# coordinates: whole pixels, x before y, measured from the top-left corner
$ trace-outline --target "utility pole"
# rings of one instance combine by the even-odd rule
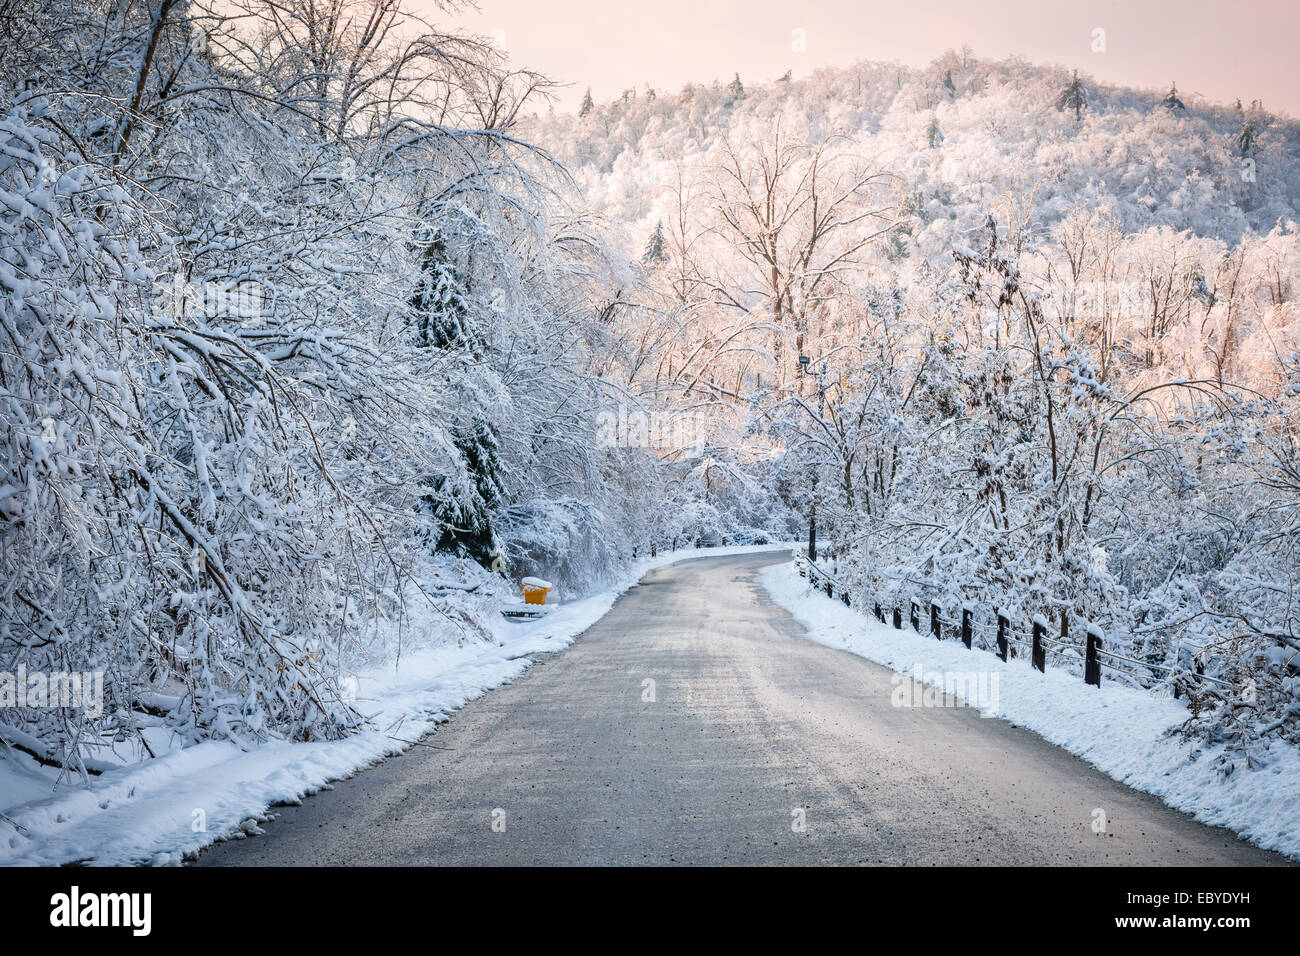
[[[816,561],[816,470],[814,465],[812,472],[812,494],[810,505],[808,539],[808,556],[810,561]]]
[[[816,512],[817,470],[815,460],[810,465],[810,500],[808,542],[807,553],[810,561],[816,561]],[[824,414],[824,404],[825,386],[823,369],[818,375],[818,426]],[[801,354],[798,359],[801,370],[801,382],[800,393],[804,392],[802,377],[808,375],[811,365],[811,359],[806,355]]]

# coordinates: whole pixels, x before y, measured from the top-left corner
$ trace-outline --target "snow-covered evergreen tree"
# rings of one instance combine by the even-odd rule
[[[726,87],[726,92],[729,103],[735,104],[744,99],[745,94],[745,90],[738,73],[733,75],[733,79]]]
[[[654,231],[648,240],[641,260],[644,264],[653,265],[666,262],[668,257],[662,219],[656,225]]]
[[[1087,93],[1076,69],[1070,82],[1058,97],[1056,105],[1058,110],[1072,110],[1075,114],[1076,121],[1081,121],[1082,110],[1087,107]]]
[[[1258,132],[1256,124],[1252,121],[1244,121],[1237,135],[1236,140],[1237,149],[1242,157],[1248,157],[1254,150]]]
[[[1186,112],[1186,106],[1177,94],[1176,84],[1171,84],[1170,90],[1161,101],[1161,105],[1166,109]]]
[[[937,147],[944,141],[944,137],[938,122],[937,116],[932,116],[926,127],[925,136],[927,146],[932,149]]]

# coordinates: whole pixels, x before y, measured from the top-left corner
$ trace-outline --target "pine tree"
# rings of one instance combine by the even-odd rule
[[[1241,156],[1245,157],[1249,155],[1253,150],[1258,133],[1258,129],[1256,125],[1253,121],[1246,121],[1243,125],[1237,138],[1237,145]]]
[[[1191,293],[1193,297],[1211,307],[1216,303],[1217,297],[1209,285],[1202,267],[1197,266],[1191,277]]]
[[[1078,71],[1075,69],[1072,81],[1059,96],[1057,102],[1057,110],[1072,109],[1076,115],[1076,122],[1081,122],[1081,113],[1087,104],[1087,96],[1083,85],[1078,76]]]
[[[927,144],[929,148],[935,148],[944,141],[944,136],[940,128],[937,120],[937,116],[933,116],[926,128],[925,135]]]
[[[442,474],[428,480],[434,491],[422,497],[418,510],[434,519],[436,530],[430,534],[435,550],[469,558],[488,568],[498,541],[493,521],[494,512],[503,499],[498,433],[489,420],[477,413],[465,424],[452,428],[452,440],[470,480],[468,486]],[[410,302],[416,343],[423,347],[463,355],[469,362],[481,359],[487,348],[483,335],[474,327],[468,306],[469,285],[452,260],[443,233],[435,232],[425,245],[422,257],[422,279]]]
[[[726,88],[730,102],[737,102],[743,99],[745,94],[743,85],[737,72],[732,81]]]
[[[647,243],[646,248],[642,257],[642,262],[647,265],[651,265],[667,261],[666,241],[663,229],[662,221],[659,221]]]
[[[1185,105],[1177,95],[1176,84],[1171,84],[1171,89],[1161,102],[1161,105],[1170,110],[1179,110],[1186,111]]]
[[[468,558],[489,569],[499,544],[493,516],[506,496],[501,482],[502,467],[497,430],[484,418],[476,415],[473,424],[455,431],[454,442],[472,482],[469,489],[455,489],[447,478],[439,477],[435,482],[435,494],[422,498],[424,507],[437,519],[439,530],[434,550]]]
[[[952,71],[947,70],[943,83],[943,89],[950,99],[956,97],[956,88],[952,76]]]
[[[579,111],[579,117],[585,117],[591,113],[594,107],[590,88],[588,88],[585,93]]]
[[[447,351],[463,348],[477,354],[481,347],[466,321],[468,309],[466,299],[467,289],[450,258],[445,239],[441,232],[434,232],[426,242],[421,260],[421,281],[412,297],[411,306],[416,345]]]

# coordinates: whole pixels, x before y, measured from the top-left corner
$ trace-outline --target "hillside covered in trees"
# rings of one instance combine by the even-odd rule
[[[1000,608],[1019,621],[1041,616],[1103,628],[1112,649],[1130,662],[1106,676],[1190,699],[1192,736],[1233,744],[1222,770],[1263,761],[1275,739],[1300,740],[1300,456],[1300,327],[1297,299],[1300,126],[1257,103],[1206,104],[1173,83],[1165,90],[1118,89],[1061,69],[977,58],[965,50],[918,69],[874,62],[758,84],[741,79],[667,90],[631,89],[611,103],[584,102],[580,115],[537,115],[525,127],[574,175],[589,203],[645,270],[643,326],[657,358],[636,377],[641,391],[669,403],[708,402],[712,442],[750,455],[733,461],[816,526],[851,595],[866,602],[936,601],[956,617],[963,605]]]

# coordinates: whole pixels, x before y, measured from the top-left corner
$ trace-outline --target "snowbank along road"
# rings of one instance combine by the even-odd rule
[[[1287,862],[1109,779],[1085,762],[1020,728],[965,707],[905,708],[891,706],[893,672],[855,656],[812,643],[755,580],[756,570],[789,557],[762,553],[691,561],[652,572],[566,652],[546,656],[514,682],[472,702],[420,744],[286,810],[258,837],[217,845],[200,856],[199,865],[498,864],[1278,864]],[[1106,813],[1106,833],[1092,832],[1095,808]]]

